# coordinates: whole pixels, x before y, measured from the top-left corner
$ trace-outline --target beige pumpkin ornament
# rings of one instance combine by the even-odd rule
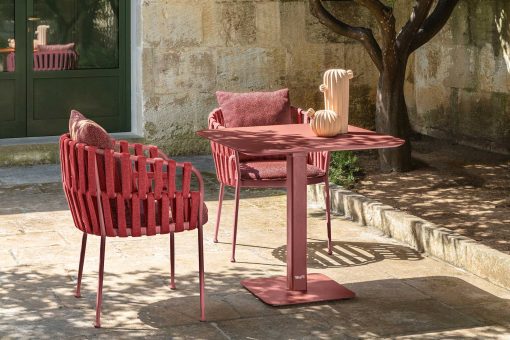
[[[340,118],[334,111],[330,110],[322,110],[316,111],[310,107],[307,112],[307,117],[311,118],[310,125],[314,134],[320,137],[334,137],[340,133],[341,127],[342,122]]]

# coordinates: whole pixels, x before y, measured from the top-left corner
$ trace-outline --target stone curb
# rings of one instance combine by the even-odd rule
[[[338,186],[331,185],[331,208],[333,212],[342,214],[364,226],[368,225],[378,228],[386,235],[404,243],[417,250],[425,253],[476,275],[510,290],[510,256],[481,244],[470,238],[463,236],[418,217],[409,214]],[[308,199],[311,204],[317,205],[324,209],[325,205],[323,195],[323,184],[308,186]]]

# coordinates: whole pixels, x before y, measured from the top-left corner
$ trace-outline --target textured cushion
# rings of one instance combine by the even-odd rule
[[[240,163],[241,178],[244,180],[282,180],[286,179],[287,172],[286,167],[286,161],[268,160],[266,161],[262,161],[246,162]],[[307,164],[307,178],[314,178],[324,176],[325,172],[319,168],[313,165]]]
[[[70,50],[74,50],[75,46],[75,43],[69,43],[67,44],[63,44],[43,45],[39,45],[38,44],[37,49],[42,52],[49,51],[55,51]]]
[[[105,129],[98,124],[82,115],[81,113],[72,109],[69,121],[69,132],[72,140],[103,149],[114,149],[114,141],[108,134]]]
[[[220,91],[216,92],[217,100],[223,115],[225,127],[235,127],[258,126],[286,124],[292,123],[292,119],[290,110],[289,91],[287,88],[273,92],[261,92],[239,93],[224,92]]]
[[[111,213],[112,220],[112,224],[114,228],[118,228],[118,219],[116,207],[116,202],[111,202],[112,215]],[[130,205],[125,206],[126,220],[126,227],[131,228],[132,226],[132,210]],[[140,208],[140,225],[143,229],[147,227],[147,220],[145,214],[145,210],[142,205]],[[205,225],[208,221],[208,209],[205,203],[203,203],[202,218],[202,225]],[[156,214],[156,225],[161,226],[160,214]],[[170,210],[169,216],[170,218],[169,223],[174,223],[172,216],[172,212]]]

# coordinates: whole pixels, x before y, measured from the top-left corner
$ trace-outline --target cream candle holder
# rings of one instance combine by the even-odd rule
[[[337,69],[330,69],[325,72],[323,78],[323,84],[319,86],[320,91],[324,93],[325,110],[328,110],[336,112],[341,122],[339,133],[348,133],[349,99],[349,80],[353,78],[353,73],[351,70]]]

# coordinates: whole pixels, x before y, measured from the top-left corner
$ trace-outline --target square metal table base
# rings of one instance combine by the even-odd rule
[[[291,291],[287,289],[287,276],[280,276],[265,278],[248,279],[241,281],[241,284],[249,291],[265,303],[274,306],[280,306],[337,300],[350,299],[355,297],[355,293],[349,290],[323,274],[313,273],[315,274],[308,274],[307,287],[307,291]]]

